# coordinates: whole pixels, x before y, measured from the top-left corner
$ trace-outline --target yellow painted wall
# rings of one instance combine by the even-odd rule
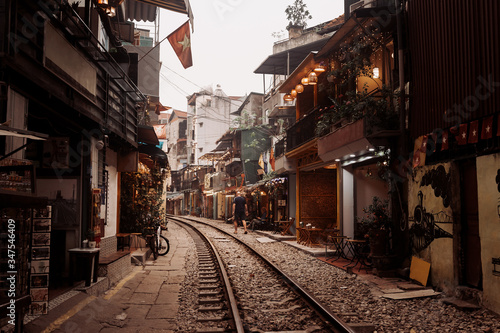
[[[409,226],[410,228],[414,222],[410,221],[415,218],[415,209],[419,203],[418,193],[421,191],[423,195],[422,204],[425,212],[434,216],[435,221],[441,222],[445,221],[449,223],[434,223],[438,226],[453,236],[453,226],[451,218],[453,216],[452,203],[445,207],[443,196],[436,196],[435,188],[431,185],[422,183],[424,175],[430,178],[429,174],[436,171],[439,166],[447,174],[452,173],[452,179],[458,177],[454,167],[449,163],[445,163],[436,165],[420,167],[414,170],[412,177],[409,183],[408,210],[410,219]],[[435,238],[424,250],[419,252],[417,256],[426,261],[431,263],[430,276],[429,282],[447,292],[454,288],[453,245],[453,238]],[[450,196],[454,190],[453,196],[459,198],[460,194],[455,192],[457,187],[450,185],[448,191]],[[433,175],[433,179],[438,178]],[[434,180],[435,185],[438,180]]]
[[[485,306],[499,314],[500,312],[500,276],[493,274],[494,268],[492,262],[492,258],[500,258],[500,186],[497,182],[500,177],[500,154],[489,155],[478,157],[476,162],[477,170],[479,223],[479,231],[481,243],[481,256],[483,276],[483,302]],[[500,271],[500,267],[498,264],[495,270]]]

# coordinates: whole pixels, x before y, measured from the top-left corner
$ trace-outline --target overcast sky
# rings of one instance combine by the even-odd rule
[[[163,105],[186,111],[186,97],[204,87],[220,84],[224,92],[231,96],[243,96],[253,91],[263,93],[264,87],[262,75],[252,73],[272,52],[273,43],[288,36],[286,29],[288,23],[284,12],[287,6],[293,3],[293,0],[190,0],[194,16],[194,31],[191,42],[193,61],[193,66],[187,69],[183,69],[167,39],[162,43],[160,51],[162,66],[160,77],[160,100]],[[343,13],[343,0],[304,0],[312,17],[307,23],[309,27],[334,19]],[[187,20],[188,16],[161,9],[160,14],[160,41]],[[273,37],[273,33],[281,33],[281,38]]]

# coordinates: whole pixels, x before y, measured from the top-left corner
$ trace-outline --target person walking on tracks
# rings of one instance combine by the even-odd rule
[[[244,228],[244,233],[247,234],[247,229],[245,217],[248,215],[248,210],[246,200],[243,196],[242,198],[242,193],[238,190],[237,195],[234,199],[233,204],[233,221],[235,228],[235,233],[237,233],[238,223],[242,221]]]

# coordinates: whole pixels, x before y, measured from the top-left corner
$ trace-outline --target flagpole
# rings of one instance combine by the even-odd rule
[[[139,59],[138,62],[139,62],[153,50],[159,45],[166,39],[179,29],[178,27],[176,30],[168,35],[164,38],[152,48]],[[186,21],[189,22],[189,21],[190,20]]]
[[[166,39],[167,39],[169,35],[167,36],[158,43],[146,53],[137,61],[139,62],[153,50],[159,45]]]

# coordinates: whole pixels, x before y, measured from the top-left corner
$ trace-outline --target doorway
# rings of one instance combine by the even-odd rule
[[[468,160],[460,163],[461,179],[461,209],[461,251],[462,265],[461,284],[480,289],[482,289],[482,275],[481,252],[479,232],[478,204],[477,177],[476,164],[475,160]]]

